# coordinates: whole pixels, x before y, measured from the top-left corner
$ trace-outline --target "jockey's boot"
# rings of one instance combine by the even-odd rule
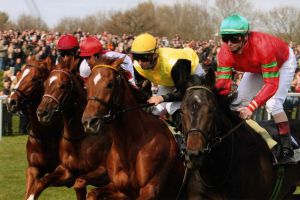
[[[279,165],[290,165],[297,164],[297,163],[293,156],[294,156],[294,153],[292,148],[290,134],[285,134],[287,135],[280,135],[279,149],[278,164]]]

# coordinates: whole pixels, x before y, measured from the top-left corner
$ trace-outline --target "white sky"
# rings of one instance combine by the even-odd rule
[[[139,3],[147,1],[148,0],[0,0],[0,11],[3,11],[9,14],[11,20],[16,20],[20,14],[31,14],[37,16],[38,15],[34,8],[34,4],[38,8],[41,18],[51,27],[58,23],[59,20],[63,17],[83,17],[90,14],[94,14],[98,11],[124,10],[126,10],[135,6]],[[281,6],[285,5],[294,6],[300,8],[300,0],[251,0],[256,8],[262,10],[267,10],[272,8]],[[175,2],[180,2],[185,0],[152,0],[152,2],[160,4],[171,4]],[[191,0],[189,1],[196,2],[201,0]],[[212,5],[214,0],[209,0]]]

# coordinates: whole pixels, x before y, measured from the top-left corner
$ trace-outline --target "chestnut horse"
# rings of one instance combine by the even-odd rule
[[[44,61],[28,60],[25,67],[22,70],[18,76],[18,82],[12,91],[8,99],[8,107],[10,111],[15,112],[21,111],[29,118],[29,134],[26,147],[27,158],[28,166],[26,172],[26,188],[25,199],[27,199],[34,182],[42,177],[46,174],[52,172],[59,165],[58,146],[61,137],[62,125],[57,118],[54,124],[43,125],[38,122],[36,115],[36,110],[42,98],[43,92],[44,91],[43,84],[50,72],[51,68],[51,59],[47,57]]]
[[[181,107],[183,124],[183,131],[186,137],[186,146],[187,152],[186,157],[188,162],[190,177],[188,187],[188,195],[189,199],[254,199],[258,200],[275,199],[284,199],[291,194],[300,179],[300,168],[299,164],[286,166],[273,166],[273,159],[271,151],[262,137],[249,127],[245,121],[240,119],[237,114],[230,110],[230,98],[222,96],[214,89],[215,79],[215,75],[213,71],[209,70],[205,77],[192,76],[191,80],[188,85]]]
[[[119,66],[123,61],[123,59],[112,60],[102,57],[93,68],[87,83],[88,95],[88,102],[82,117],[82,121],[86,131],[95,133],[105,126],[107,130],[100,133],[111,135],[112,141],[112,145],[108,154],[107,165],[108,172],[111,182],[107,187],[94,189],[90,195],[90,199],[98,199],[104,196],[108,199],[136,199],[140,200],[157,199],[176,199],[182,181],[184,169],[183,164],[178,157],[178,148],[175,140],[165,123],[156,116],[144,111],[137,100],[140,94],[137,90],[132,87],[126,78],[126,72],[122,70]]]
[[[64,126],[63,135],[59,145],[59,152],[60,164],[53,172],[45,176],[36,183],[30,195],[30,199],[37,199],[42,191],[49,186],[65,186],[70,187],[74,185],[74,188],[78,199],[86,199],[86,185],[91,184],[97,186],[101,186],[105,184],[109,181],[104,164],[106,160],[106,155],[111,143],[110,139],[104,136],[98,135],[87,135],[84,131],[81,121],[81,116],[86,104],[86,93],[83,86],[83,82],[80,77],[77,71],[78,60],[70,57],[65,57],[51,72],[48,78],[45,82],[45,92],[41,102],[37,110],[37,115],[40,122],[45,123],[49,123],[58,114],[62,114]]]

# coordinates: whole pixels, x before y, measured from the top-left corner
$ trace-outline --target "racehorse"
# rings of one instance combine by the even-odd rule
[[[97,186],[101,186],[108,182],[108,178],[105,167],[106,155],[111,143],[109,138],[100,135],[87,135],[84,131],[81,121],[81,116],[86,104],[86,93],[83,86],[83,82],[78,74],[77,69],[78,59],[64,57],[51,72],[48,78],[45,82],[45,92],[41,102],[37,110],[37,115],[40,122],[44,123],[48,123],[52,121],[53,117],[58,114],[62,114],[63,118],[64,128],[62,138],[59,145],[59,152],[60,164],[53,172],[45,176],[36,183],[30,195],[30,199],[37,199],[42,191],[49,186],[65,186],[70,187],[74,185],[74,188],[78,199],[86,199],[86,185],[91,184]]]
[[[43,84],[50,72],[51,68],[51,59],[49,57],[43,61],[32,60],[28,60],[18,76],[18,82],[12,91],[8,99],[8,107],[11,112],[16,112],[21,111],[29,118],[29,134],[26,147],[27,158],[28,166],[26,172],[26,188],[25,199],[27,199],[30,190],[35,182],[46,174],[52,172],[59,165],[58,146],[61,137],[62,123],[59,123],[59,119],[55,119],[54,123],[45,126],[39,123],[36,116],[36,110],[42,98],[43,92],[44,91]]]
[[[245,121],[239,118],[237,114],[230,110],[231,97],[220,96],[214,87],[215,81],[215,73],[210,69],[204,77],[192,76],[187,88],[181,107],[183,131],[186,138],[186,158],[189,169],[188,194],[189,199],[259,199],[263,200],[270,199],[284,199],[291,194],[300,179],[300,168],[299,164],[286,166],[273,166],[273,159],[272,154],[266,143],[259,134],[249,127]]]
[[[183,176],[183,163],[178,157],[178,148],[175,140],[168,128],[166,124],[157,117],[147,112],[141,108],[146,105],[139,104],[139,97],[141,93],[131,85],[126,78],[126,72],[118,66],[123,62],[122,58],[116,60],[103,57],[96,61],[96,64],[93,68],[87,83],[88,95],[88,102],[82,117],[82,122],[87,132],[98,132],[105,126],[107,130],[100,133],[105,134],[109,134],[112,139],[112,145],[107,157],[107,168],[111,183],[107,186],[103,188],[97,188],[92,191],[88,197],[91,199],[98,199],[104,196],[108,199],[136,199],[140,200],[153,199],[176,199]]]

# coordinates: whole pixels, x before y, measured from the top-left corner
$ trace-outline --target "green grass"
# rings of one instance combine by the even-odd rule
[[[2,137],[2,140],[0,142],[0,200],[16,200],[24,198],[25,190],[25,171],[27,166],[26,153],[26,147],[27,135],[21,136],[8,136]],[[52,187],[46,189],[42,194],[40,198],[42,200],[63,200],[76,199],[74,190],[72,188],[60,187]]]

